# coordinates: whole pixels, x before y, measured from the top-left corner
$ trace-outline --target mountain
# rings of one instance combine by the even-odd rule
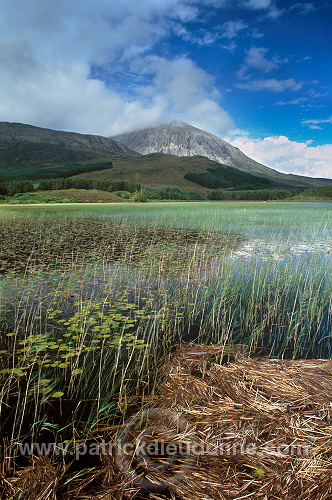
[[[176,123],[138,131],[113,138],[92,135],[58,131],[17,123],[0,122],[0,179],[33,179],[63,177],[78,175],[103,179],[129,180],[153,187],[164,185],[174,185],[186,190],[198,190],[236,188],[243,189],[247,186],[253,189],[298,186],[312,187],[332,184],[332,179],[319,179],[283,174],[258,163],[245,155],[241,151],[215,136],[189,125]]]
[[[61,177],[66,177],[80,173],[112,168],[112,159],[119,157],[131,157],[134,153],[126,147],[111,139],[99,136],[57,131],[23,124],[15,123],[0,122],[0,179],[31,179]]]
[[[109,154],[131,154],[132,152],[129,148],[124,145],[119,143],[112,139],[96,135],[78,134],[80,133],[58,131],[19,123],[0,122],[0,148],[5,149],[12,147],[16,144],[24,142],[49,144],[74,148],[82,148]]]
[[[156,152],[179,156],[193,156],[200,155],[227,166],[233,167],[256,176],[265,178],[282,184],[304,186],[315,186],[332,184],[332,179],[321,179],[282,173],[263,165],[248,157],[237,148],[214,135],[192,126],[185,123],[172,122],[171,124],[139,130],[129,133],[113,137],[114,140],[143,155]]]

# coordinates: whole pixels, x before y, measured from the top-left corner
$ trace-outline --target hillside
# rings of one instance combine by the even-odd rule
[[[315,186],[332,184],[332,179],[319,179],[302,176],[280,173],[257,162],[247,156],[238,149],[225,141],[209,133],[187,124],[174,122],[173,123],[152,128],[148,128],[130,133],[113,137],[116,141],[143,155],[156,152],[162,152],[170,155],[183,156],[192,156],[199,155],[204,156],[213,161],[233,167],[256,176],[263,177],[279,183],[301,186]]]
[[[310,187],[332,185],[332,179],[319,179],[283,174],[259,164],[226,142],[213,135],[186,124],[174,124],[139,131],[112,139],[99,136],[57,131],[21,124],[0,122],[0,180],[40,179],[83,175],[99,179],[126,180],[152,187],[171,185],[187,191],[193,190],[206,193],[208,189],[264,189],[299,186]],[[148,150],[158,150],[153,153]]]
[[[0,180],[14,179],[35,179],[72,176],[79,173],[112,168],[112,163],[107,155],[90,150],[81,148],[73,148],[49,144],[39,144],[28,142],[18,142],[13,147],[0,149]]]
[[[131,157],[132,153],[129,149],[113,140],[97,136],[58,131],[20,124],[0,122],[0,179],[31,179],[65,177],[85,172],[112,168],[112,158],[120,156]]]
[[[110,170],[97,171],[80,174],[76,177],[121,180],[125,180],[145,185],[151,187],[157,187],[163,185],[174,185],[185,191],[189,191],[193,190],[202,193],[206,193],[211,189],[226,188],[249,189],[248,184],[253,189],[286,187],[285,185],[276,183],[268,179],[257,177],[228,166],[223,166],[205,157],[201,156],[188,157],[188,156],[179,157],[161,153],[151,153],[153,154],[139,156],[127,159],[119,158],[112,160],[113,168]],[[211,183],[211,178],[215,183],[214,188]]]
[[[79,134],[79,133],[59,131],[17,123],[0,122],[0,148],[8,149],[21,142],[52,144],[62,147],[78,148],[82,148],[109,154],[113,155],[133,153],[130,149],[124,145],[120,144],[112,139],[95,135]]]
[[[65,177],[93,170],[100,170],[112,168],[111,158],[120,156],[132,157],[132,152],[126,147],[113,140],[97,136],[57,131],[21,124],[0,122],[0,179],[29,179]]]

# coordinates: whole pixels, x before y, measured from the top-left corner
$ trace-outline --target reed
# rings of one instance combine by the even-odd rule
[[[91,440],[132,412],[154,399],[160,385],[160,363],[182,340],[222,346],[244,344],[251,355],[260,354],[284,358],[331,358],[332,290],[331,259],[326,251],[331,240],[330,226],[326,222],[331,213],[325,208],[314,206],[296,210],[290,203],[287,219],[284,206],[275,212],[268,206],[249,204],[205,205],[209,218],[203,218],[201,204],[146,204],[131,215],[132,207],[115,206],[109,219],[105,207],[92,207],[94,211],[48,208],[42,213],[35,208],[23,213],[21,207],[1,209],[0,216],[2,270],[3,276],[0,283],[0,373],[2,388],[0,396],[2,432],[6,458],[2,469],[11,478],[20,462],[16,443],[41,441],[69,442],[69,452],[78,441]],[[256,240],[264,234],[266,243],[274,244],[273,251],[245,256],[241,252],[241,243],[251,231]],[[321,254],[308,251],[306,257],[291,250],[301,234],[299,223],[305,233],[306,242],[325,243]],[[270,213],[268,221],[262,217]],[[304,225],[305,217],[311,224]]]

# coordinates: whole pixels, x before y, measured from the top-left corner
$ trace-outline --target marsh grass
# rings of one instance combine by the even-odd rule
[[[209,238],[221,252],[227,245],[234,245],[235,239],[198,232],[164,228],[132,226],[112,223],[106,220],[76,219],[31,219],[26,216],[2,221],[2,254],[5,265],[0,291],[1,297],[0,358],[2,439],[6,458],[3,468],[10,476],[22,461],[15,443],[52,442],[69,442],[68,452],[74,448],[77,440],[92,439],[101,429],[117,422],[130,410],[153,398],[160,359],[180,340],[184,326],[184,306],[179,305],[182,286],[185,281],[188,289],[191,270],[200,266],[200,250],[205,256],[205,263],[212,259]]]
[[[202,223],[201,213],[182,208],[182,219],[174,206],[153,225],[149,223],[157,207],[142,208],[142,218],[114,219],[85,217],[59,217],[20,215],[19,211],[1,219],[1,249],[3,278],[0,287],[0,334],[1,420],[4,451],[3,469],[5,476],[12,477],[18,466],[28,465],[19,455],[18,442],[68,442],[68,451],[72,450],[77,442],[100,439],[127,415],[154,401],[161,381],[160,362],[182,340],[223,346],[245,344],[250,354],[266,354],[273,357],[294,358],[330,358],[332,353],[331,337],[332,311],[331,293],[332,281],[330,262],[309,256],[303,260],[291,255],[281,259],[236,259],[231,258],[242,237],[228,234],[234,213],[216,212],[209,222]],[[293,230],[291,222],[273,214],[274,238]],[[329,236],[320,212],[315,227]],[[240,234],[245,225],[243,216],[234,225]],[[63,484],[72,479],[78,472],[69,470]],[[251,229],[258,234],[261,228],[251,220]],[[54,463],[61,463],[62,457],[53,456]],[[261,220],[262,214],[256,212],[252,215]],[[70,455],[64,458],[68,464],[71,460]],[[187,223],[190,229],[180,228]]]

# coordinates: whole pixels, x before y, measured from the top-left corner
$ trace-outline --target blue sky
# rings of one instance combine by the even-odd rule
[[[120,0],[116,2],[109,0],[0,0],[0,120],[27,123],[39,126],[109,136],[174,120],[184,121],[213,133],[237,146],[252,158],[281,171],[321,177],[332,177],[332,111],[331,92],[332,80],[331,41],[332,3],[324,0],[307,2],[277,0]]]

